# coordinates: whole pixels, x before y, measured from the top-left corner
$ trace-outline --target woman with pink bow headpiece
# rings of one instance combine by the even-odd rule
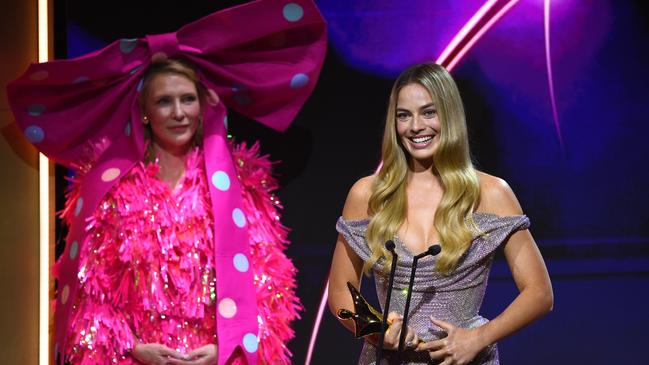
[[[227,139],[226,106],[277,130],[285,130],[313,90],[323,62],[326,46],[326,26],[312,0],[259,0],[210,15],[181,28],[178,32],[116,41],[105,48],[79,58],[34,64],[7,88],[12,110],[27,139],[49,157],[77,171],[63,215],[69,225],[66,248],[53,269],[57,281],[54,358],[56,363],[91,364],[222,364],[291,363],[285,342],[294,336],[288,322],[296,318],[300,305],[295,295],[295,268],[282,252],[287,242],[285,229],[277,220],[278,201],[270,194],[276,187],[265,158],[256,157],[257,147],[234,146]]]

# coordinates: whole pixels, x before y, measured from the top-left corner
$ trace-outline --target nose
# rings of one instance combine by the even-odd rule
[[[411,127],[412,132],[417,133],[421,131],[425,128],[425,123],[423,120],[422,116],[418,115],[416,115],[412,118],[412,122]]]
[[[176,100],[174,103],[171,117],[176,120],[180,121],[180,120],[184,119],[185,115],[184,110],[183,112],[182,106],[180,100]]]

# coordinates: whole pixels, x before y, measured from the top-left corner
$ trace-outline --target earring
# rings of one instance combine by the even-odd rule
[[[147,116],[144,116],[143,119],[143,124],[145,124],[145,125],[149,123],[149,120]]]

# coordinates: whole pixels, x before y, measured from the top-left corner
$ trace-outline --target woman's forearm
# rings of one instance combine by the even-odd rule
[[[551,289],[539,287],[530,287],[522,290],[512,303],[498,316],[486,324],[478,328],[479,334],[484,347],[491,345],[519,330],[551,311],[553,306],[553,295]]]
[[[328,304],[329,308],[331,312],[343,326],[353,333],[355,331],[354,324],[352,320],[347,320],[339,318],[337,314],[340,309],[346,309],[350,311],[354,310],[353,302],[348,290],[345,285],[344,288],[340,288],[341,284],[335,283],[331,279],[329,283]]]

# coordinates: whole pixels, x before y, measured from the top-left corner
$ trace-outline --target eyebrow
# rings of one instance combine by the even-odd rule
[[[426,104],[420,107],[419,110],[421,110],[426,109],[432,107],[433,107],[434,109],[435,105],[432,101],[431,103]],[[409,110],[401,107],[397,106],[396,111],[408,111],[409,113]]]
[[[164,97],[171,97],[177,96],[173,93],[169,92],[165,92],[158,94],[154,94],[152,93],[151,95],[154,99],[158,99]],[[182,93],[178,95],[176,95],[180,97],[193,96],[198,96],[198,93],[196,92],[185,92],[187,93]]]

